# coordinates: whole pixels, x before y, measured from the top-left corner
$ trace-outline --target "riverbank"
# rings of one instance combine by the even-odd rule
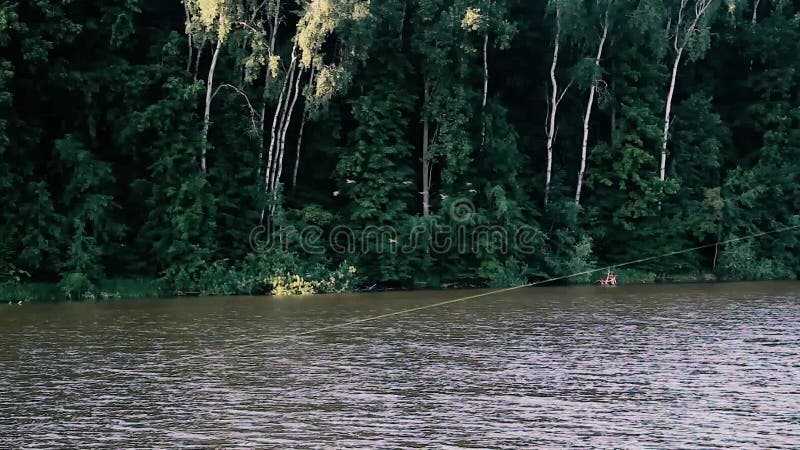
[[[159,281],[140,278],[126,278],[122,279],[111,279],[100,281],[92,292],[85,295],[82,300],[102,301],[107,300],[124,300],[181,297],[245,296],[253,296],[253,293],[232,294],[228,292],[197,293],[169,292],[162,289]],[[753,281],[747,280],[730,279],[710,272],[672,274],[660,275],[656,273],[631,269],[620,269],[616,271],[620,285],[680,284],[689,283],[707,283],[733,281]],[[25,303],[38,302],[52,302],[78,300],[65,294],[57,283],[33,282],[10,286],[5,286],[0,293],[0,302],[4,303],[21,301]],[[418,290],[446,290],[494,288],[503,288],[512,286],[490,286],[476,282],[463,282],[459,283],[444,283],[440,286],[418,286],[406,288],[394,286],[380,286],[376,284],[368,284],[365,288],[351,290],[348,292],[420,291]],[[562,281],[542,284],[555,285],[589,286],[597,283],[596,278],[603,278],[600,270],[589,279],[593,281]],[[262,292],[255,295],[271,295],[270,293]]]
[[[159,288],[156,280],[138,279],[109,279],[98,282],[96,290],[86,295],[84,299],[91,300],[132,299],[158,298],[166,296]],[[72,300],[57,283],[32,282],[17,285],[5,286],[0,293],[0,302],[51,302]]]

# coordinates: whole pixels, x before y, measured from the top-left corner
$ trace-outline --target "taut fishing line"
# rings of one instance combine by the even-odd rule
[[[696,251],[721,245],[725,245],[741,241],[753,239],[768,235],[780,233],[800,228],[800,224],[770,231],[757,233],[746,236],[699,246],[613,265],[579,272],[571,274],[511,287],[467,296],[389,313],[352,320],[336,324],[313,329],[307,331],[264,339],[249,343],[232,346],[227,348],[178,358],[171,362],[174,363],[260,346],[271,343],[289,341],[306,336],[351,326],[380,320],[476,299],[541,285],[585,275],[611,270],[616,268],[629,266],[649,261]],[[104,369],[114,372],[147,375],[141,372],[116,369]]]

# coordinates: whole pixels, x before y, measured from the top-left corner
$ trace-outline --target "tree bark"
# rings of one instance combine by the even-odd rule
[[[681,5],[679,10],[673,43],[673,48],[675,51],[675,58],[673,64],[669,89],[666,101],[660,165],[660,181],[666,181],[666,165],[668,153],[668,146],[671,108],[676,85],[676,81],[679,67],[683,53],[692,36],[697,30],[697,26],[700,20],[706,13],[714,0],[697,0],[695,4],[694,16],[691,22],[686,28],[681,27],[685,19],[684,15],[688,4],[688,0],[681,0]]]
[[[556,129],[556,117],[559,100],[558,85],[555,73],[559,54],[560,36],[560,8],[557,3],[556,10],[556,27],[553,57],[550,69],[551,97],[548,101],[547,128],[546,127],[547,141],[546,147],[547,153],[546,184],[545,189],[544,204],[547,205],[549,200],[549,195],[551,187],[553,155],[553,147]]]
[[[305,125],[308,117],[308,98],[303,113],[301,123],[298,135],[295,163],[293,172],[292,183],[292,192],[296,188],[300,162],[300,158]],[[313,87],[315,75],[315,67],[312,63],[308,84],[309,87]]]
[[[287,94],[286,90],[289,83],[289,75],[288,72],[283,84],[276,108],[274,112],[271,130],[270,144],[267,154],[267,167],[264,176],[264,184],[265,194],[269,194],[271,183],[271,176],[273,169],[273,158],[276,142],[276,132],[278,125],[278,120],[283,110],[284,98]],[[289,71],[292,71],[296,62],[293,49],[293,56]],[[266,208],[265,204],[261,212],[261,221],[263,225]]]
[[[280,143],[280,152],[278,162],[278,168],[273,185],[273,190],[276,190],[280,181],[282,174],[285,151],[286,135],[292,119],[293,112],[299,96],[301,80],[304,71],[301,68],[297,75],[294,88],[293,99],[285,115],[279,145]]]
[[[302,143],[305,125],[307,121],[307,114],[305,110],[302,116],[300,128],[298,133],[298,137],[296,149],[296,153],[295,162],[293,170],[292,183],[292,189],[293,193],[296,188],[300,162]]]
[[[285,122],[285,119],[295,82],[295,78],[297,66],[297,44],[295,41],[292,51],[291,61],[273,117],[270,141],[267,160],[267,169],[265,173],[265,191],[269,196],[269,193],[274,193],[275,181],[278,168],[278,157],[281,153],[280,140]],[[263,208],[261,213],[262,221],[264,217],[266,208]],[[270,214],[274,213],[274,207],[270,207]]]
[[[427,112],[423,112],[423,137],[422,160],[422,196],[423,216],[428,216],[430,212],[430,174],[431,176],[430,145],[429,139],[430,131],[430,124]],[[424,89],[424,109],[426,109],[430,98],[430,92],[429,81],[426,79]]]
[[[257,178],[260,184],[261,173],[263,162],[264,149],[265,121],[267,105],[269,98],[269,90],[272,79],[272,73],[267,65],[265,76],[265,84],[263,90],[260,126],[259,149],[259,159],[257,171]],[[280,0],[275,0],[275,13],[269,25],[270,41],[268,49],[268,56],[270,59],[274,55],[280,16]]]
[[[760,1],[761,0],[754,0],[753,10],[752,15],[752,23],[754,26],[757,22],[757,13]]]
[[[486,121],[486,110],[488,95],[489,74],[488,55],[488,48],[489,36],[487,32],[484,37],[483,50],[483,63],[484,75],[483,92],[482,109],[481,107],[482,115],[482,121],[481,140],[480,149],[482,152],[485,146],[486,130],[487,126]]]
[[[675,89],[678,70],[683,51],[682,46],[677,53],[673,65],[671,76],[670,87],[668,92],[665,110],[664,125],[662,139],[662,143],[660,169],[660,181],[666,181],[666,164],[668,151],[667,150],[670,122],[671,107]]]
[[[193,76],[196,81],[199,73],[199,68],[201,60],[205,47],[208,38],[204,35],[195,57],[194,71]]]
[[[185,14],[185,21],[187,29],[187,33],[188,53],[186,71],[187,73],[191,73],[191,67],[193,59],[193,49],[194,51],[193,35],[190,26],[191,21],[191,17],[187,3],[184,0],[183,2]]]
[[[582,146],[581,163],[577,184],[576,195],[575,200],[576,204],[580,204],[584,176],[586,171],[588,142],[590,120],[596,92],[597,88],[597,80],[593,77],[584,118]],[[597,54],[594,63],[596,71],[600,66],[600,62],[607,37],[609,24],[608,23],[608,12],[607,10],[604,22],[602,36],[598,48]]]
[[[218,39],[217,45],[214,52],[208,74],[206,94],[204,118],[202,136],[203,147],[201,157],[201,169],[203,173],[207,173],[207,162],[206,157],[208,145],[207,138],[210,125],[211,108],[214,76],[219,54],[222,46],[222,39]]]

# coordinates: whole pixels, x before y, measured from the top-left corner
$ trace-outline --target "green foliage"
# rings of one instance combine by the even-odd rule
[[[215,295],[330,292],[370,287],[511,285],[657,255],[800,224],[800,25],[797,2],[763,3],[753,24],[750,4],[718,1],[691,30],[695,1],[688,2],[684,20],[677,22],[678,0],[555,2],[508,0],[317,0],[302,2],[235,2],[210,0],[139,2],[128,0],[43,0],[0,4],[0,281],[5,297],[106,298],[127,293]],[[681,273],[718,272],[735,279],[793,278],[800,272],[800,237],[787,231],[724,247],[719,255],[707,250],[651,260],[620,272],[621,282],[651,281]],[[494,235],[480,232],[468,248],[432,252],[428,234],[409,252],[379,252],[385,242],[367,241],[366,250],[307,252],[300,239],[307,226],[326,233],[339,225],[351,228],[357,240],[392,227],[401,246],[417,231],[451,226],[450,238],[488,228],[511,238],[524,227],[536,251],[498,251]],[[558,2],[562,23],[557,73],[563,88],[572,83],[559,105],[552,188],[547,208],[543,204],[545,96],[553,50],[554,8]],[[667,182],[658,179],[663,123],[676,31],[687,51],[679,69],[669,133]],[[588,170],[580,207],[572,199],[580,163],[586,92],[594,81],[598,101],[590,121]],[[279,250],[254,252],[249,238],[257,225],[295,229],[277,238]],[[276,193],[265,194],[264,172],[276,139],[286,151]],[[431,164],[430,213],[423,218],[421,204],[423,147]],[[211,93],[210,130],[203,140],[206,86],[214,50],[221,40]],[[115,287],[108,278],[159,279],[156,287]],[[611,28],[599,68],[593,63],[606,15]],[[298,62],[297,97],[287,96],[293,48]],[[450,209],[459,204],[470,207],[466,216],[454,219]],[[291,185],[296,150],[300,152],[297,185]],[[199,170],[200,154],[207,149],[209,170]]]
[[[6,237],[0,239],[0,302],[12,301],[29,300],[23,288],[23,282],[30,277],[30,273],[16,266],[14,262],[14,247],[11,241]]]
[[[636,269],[629,269],[620,269],[615,271],[620,285],[649,284],[655,283],[658,277],[656,273],[644,270]],[[597,272],[594,279],[605,278],[605,274]]]
[[[91,298],[95,296],[95,287],[86,274],[78,272],[73,272],[69,273],[65,273],[58,285],[65,297],[71,300],[82,300],[87,298]]]
[[[355,277],[357,269],[343,261],[337,268],[322,276],[319,269],[316,272],[306,276],[288,273],[275,276],[270,279],[270,283],[272,287],[271,294],[281,296],[304,295],[331,293],[340,293],[351,292],[354,288]]]
[[[522,286],[528,283],[529,270],[527,266],[514,258],[510,258],[503,263],[497,260],[486,261],[481,264],[478,273],[478,277],[487,279],[488,286],[494,288],[502,288]]]
[[[725,250],[722,251],[720,257],[720,266],[724,274],[728,277],[735,280],[761,280],[796,279],[796,272],[791,269],[778,260],[766,258],[762,258],[758,256],[756,246],[751,242],[736,242],[738,243],[727,244]]]
[[[561,241],[555,247],[560,250],[556,254],[551,253],[546,256],[551,275],[555,277],[577,274],[583,274],[568,279],[567,282],[574,283],[589,283],[593,281],[594,273],[583,273],[595,269],[597,265],[593,252],[593,246],[592,239],[587,236],[582,237],[578,242],[575,237],[561,230],[555,237]]]

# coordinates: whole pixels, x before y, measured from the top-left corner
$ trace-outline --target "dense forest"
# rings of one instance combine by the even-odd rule
[[[104,278],[157,279],[162,292],[212,294],[325,292],[366,287],[506,286],[710,244],[705,249],[644,262],[628,275],[649,278],[708,273],[732,279],[794,278],[800,271],[800,242],[791,231],[717,246],[713,243],[800,224],[800,2],[787,0],[179,0],[24,0],[0,2],[0,264],[3,287],[31,282],[57,283],[72,298],[92,293]],[[306,251],[302,230],[350,229],[356,239],[370,227],[391,227],[400,246],[415,230],[455,223],[455,229],[484,227],[468,248],[432,249],[425,244],[408,251],[388,251],[378,239],[365,246]],[[498,245],[493,236],[524,229],[537,252]]]

